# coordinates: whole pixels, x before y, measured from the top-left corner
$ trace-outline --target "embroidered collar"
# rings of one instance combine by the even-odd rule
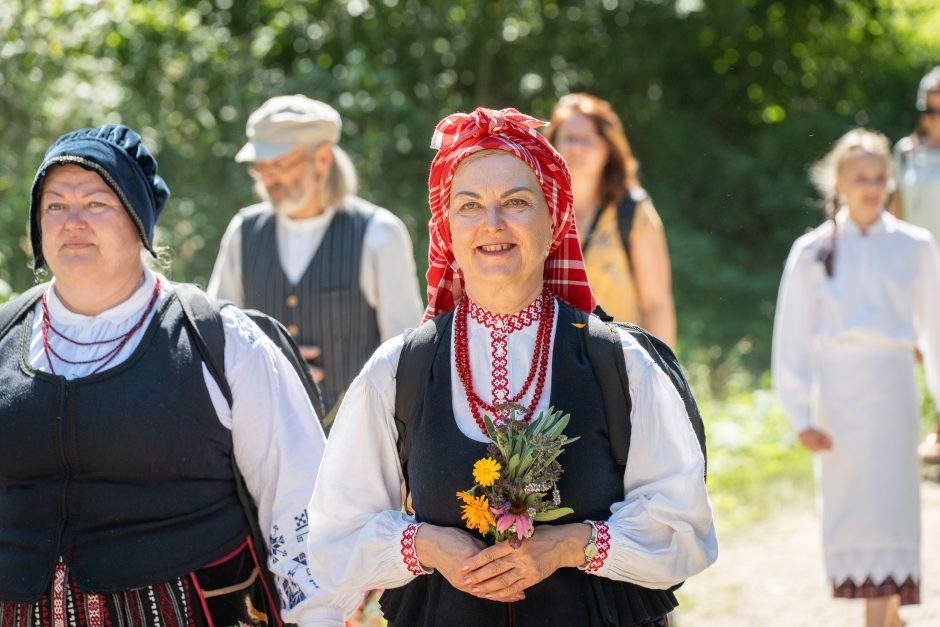
[[[543,308],[543,295],[541,294],[523,310],[513,314],[500,314],[491,312],[476,303],[468,297],[468,312],[471,318],[491,331],[506,334],[526,328],[537,322],[541,316]]]

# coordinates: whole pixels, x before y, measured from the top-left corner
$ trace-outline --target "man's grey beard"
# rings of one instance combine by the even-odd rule
[[[288,216],[296,212],[305,206],[319,191],[316,187],[311,188],[309,192],[299,199],[285,198],[276,201],[271,198],[265,185],[260,181],[256,181],[254,187],[255,193],[263,200],[268,201],[271,205],[274,212],[278,214]]]

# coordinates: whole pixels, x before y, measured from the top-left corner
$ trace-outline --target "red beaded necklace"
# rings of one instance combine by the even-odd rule
[[[521,312],[511,315],[494,314],[480,307],[466,298],[459,302],[455,316],[455,361],[459,378],[468,398],[472,415],[482,433],[487,435],[481,409],[489,413],[497,425],[508,419],[511,409],[525,409],[522,420],[529,422],[542,395],[547,371],[552,325],[554,320],[555,306],[554,297],[546,287],[538,299]],[[467,324],[468,315],[491,331],[492,380],[493,404],[486,403],[474,390],[470,363]],[[509,397],[508,382],[508,333],[531,326],[537,319],[539,323],[532,363],[524,383],[517,394]],[[534,381],[535,388],[528,408],[521,403]]]
[[[65,363],[74,365],[99,364],[90,374],[94,374],[100,371],[112,361],[135,333],[139,330],[153,309],[158,299],[160,292],[160,280],[157,276],[152,296],[148,305],[138,321],[125,333],[110,339],[87,342],[82,342],[69,338],[52,325],[48,310],[47,291],[42,298],[42,321],[43,347],[51,373],[56,374],[52,360],[52,356]],[[63,357],[52,348],[49,337],[50,331],[67,342],[75,345],[84,347],[116,343],[114,347],[99,357],[86,360],[70,360]]]

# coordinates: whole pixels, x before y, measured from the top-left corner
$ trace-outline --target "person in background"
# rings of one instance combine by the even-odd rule
[[[590,94],[577,93],[563,97],[554,108],[546,136],[563,156],[571,173],[574,198],[574,209],[589,279],[600,306],[616,320],[636,323],[674,347],[676,338],[676,316],[671,284],[671,267],[663,225],[647,193],[641,186],[637,175],[639,163],[632,153],[620,119],[608,102]]]
[[[224,381],[231,393],[231,404],[201,357],[192,327],[187,324],[176,285],[143,263],[154,252],[153,229],[168,200],[169,187],[157,173],[157,163],[134,130],[120,124],[65,133],[48,149],[36,175],[28,212],[35,269],[47,267],[54,278],[5,306],[4,319],[13,323],[0,340],[0,577],[0,625],[187,625],[280,624],[279,605],[285,621],[306,624],[310,590],[316,587],[306,568],[307,506],[325,444],[324,435],[302,383],[282,353],[244,313],[232,306],[220,310],[224,339]],[[261,547],[250,542],[249,527],[259,526],[270,545]],[[272,591],[259,574],[258,563],[267,563],[278,589]],[[241,501],[239,484],[244,486],[255,508]]]
[[[242,307],[257,309],[282,321],[298,343],[322,392],[328,427],[343,392],[381,342],[419,323],[422,309],[410,236],[401,220],[388,211],[356,197],[356,177],[348,157],[337,144],[341,130],[341,117],[331,106],[302,95],[272,97],[247,119],[247,142],[234,159],[251,164],[250,173],[263,202],[238,211],[223,237],[207,293]]]
[[[940,253],[930,232],[895,218],[884,210],[892,187],[890,142],[883,135],[859,128],[844,135],[810,173],[825,202],[829,221],[796,240],[786,262],[777,302],[772,349],[772,381],[788,418],[801,443],[816,454],[818,489],[821,495],[823,543],[826,571],[836,597],[866,599],[867,626],[900,626],[899,605],[920,603],[920,531],[919,468],[916,455],[919,409],[914,372],[914,347],[921,348],[930,394],[940,399]]]
[[[914,132],[897,142],[894,149],[894,162],[897,188],[894,200],[894,214],[911,223],[929,230],[936,240],[940,239],[940,66],[936,66],[920,80],[915,105],[918,115],[918,122]],[[919,456],[927,463],[940,463],[940,421],[919,447]]]
[[[311,568],[318,585],[315,602],[321,624],[338,626],[360,601],[363,589],[386,588],[380,604],[390,625],[627,625],[664,626],[677,602],[671,587],[709,566],[717,558],[717,540],[703,475],[704,458],[683,403],[665,374],[630,334],[620,331],[610,359],[623,357],[629,378],[630,414],[609,418],[632,423],[629,457],[623,465],[613,456],[599,381],[585,354],[585,327],[595,303],[584,269],[572,207],[570,178],[563,159],[536,129],[545,123],[514,110],[477,109],[471,114],[454,113],[438,123],[431,146],[439,150],[431,165],[429,185],[430,233],[427,323],[414,334],[436,327],[440,338],[416,415],[404,432],[396,410],[396,378],[405,378],[402,335],[385,342],[354,381],[339,412],[309,510]],[[582,437],[559,457],[564,470],[558,485],[562,502],[577,513],[534,527],[533,534],[516,547],[507,540],[487,548],[479,534],[465,529],[455,493],[466,488],[474,462],[487,453],[484,414],[498,423],[530,419],[551,406],[572,415],[565,434]],[[403,513],[400,485],[406,480],[415,515]],[[406,436],[412,453],[403,466],[397,438]]]

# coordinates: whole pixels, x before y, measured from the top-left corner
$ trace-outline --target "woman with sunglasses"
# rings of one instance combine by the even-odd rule
[[[640,184],[638,176],[639,163],[632,151],[620,119],[609,102],[590,94],[576,93],[561,98],[554,108],[546,136],[563,157],[571,173],[575,215],[588,276],[599,305],[617,320],[633,322],[643,327],[670,345],[675,347],[676,331],[676,316],[671,284],[671,267],[663,224],[649,196]]]

